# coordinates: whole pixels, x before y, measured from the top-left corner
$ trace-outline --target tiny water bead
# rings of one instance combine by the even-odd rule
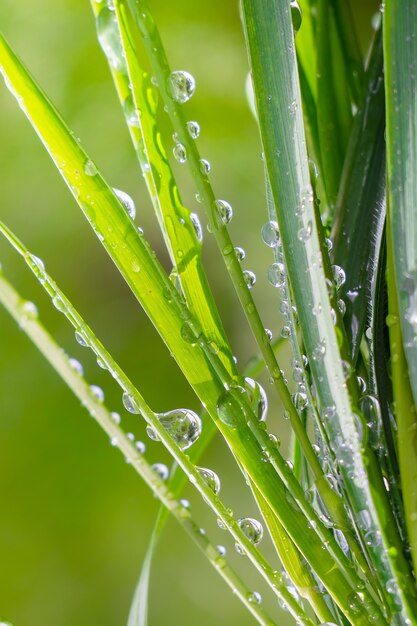
[[[256,417],[261,421],[265,421],[267,416],[268,406],[268,401],[266,393],[262,386],[256,381],[251,378],[247,377],[244,379],[246,392],[251,407],[254,412]]]
[[[263,526],[258,520],[248,517],[238,519],[238,524],[243,533],[252,544],[257,545],[260,543],[263,537]]]
[[[217,545],[216,548],[220,555],[222,556],[226,556],[226,548],[222,545]]]
[[[331,267],[333,279],[335,284],[336,289],[339,290],[346,281],[346,275],[343,269],[338,265],[332,265]]]
[[[114,423],[118,425],[121,423],[121,417],[119,413],[113,411],[113,412],[110,413],[110,415]]]
[[[231,206],[228,202],[224,200],[219,199],[214,202],[216,211],[221,223],[226,224],[230,223],[233,216],[233,210]]]
[[[255,591],[254,592],[250,592],[247,596],[247,599],[249,603],[254,604],[261,604],[262,600],[262,598],[259,592]]]
[[[140,441],[136,441],[135,443],[135,447],[139,453],[140,454],[145,454],[146,450],[146,446],[144,442]]]
[[[88,342],[83,333],[79,331],[75,331],[75,338],[78,344],[82,346],[83,347],[88,347]]]
[[[291,335],[291,330],[290,326],[286,325],[284,325],[281,330],[280,334],[282,338],[286,339],[290,337]]]
[[[197,121],[187,121],[186,125],[188,132],[192,139],[196,139],[199,137],[200,133],[200,127]]]
[[[316,362],[319,362],[323,360],[326,352],[326,348],[325,341],[323,340],[315,347],[312,353],[312,360]]]
[[[255,273],[249,270],[245,270],[243,273],[243,276],[246,284],[248,288],[252,288],[255,285],[256,281],[256,277]]]
[[[20,309],[23,318],[28,319],[36,319],[38,316],[38,311],[37,307],[33,302],[29,301],[25,301],[21,304]]]
[[[74,358],[69,358],[69,361],[68,361],[71,368],[81,376],[83,376],[84,372],[82,364],[76,359]]]
[[[310,239],[312,231],[312,225],[310,221],[306,227],[304,227],[300,228],[297,235],[299,240],[303,243],[305,243]]]
[[[264,224],[261,230],[261,235],[264,242],[268,247],[274,248],[278,246],[280,242],[280,236],[278,228],[278,225],[276,221],[269,221]]]
[[[178,143],[174,146],[173,151],[173,153],[174,157],[178,163],[182,164],[186,162],[187,160],[187,154],[186,149],[184,145],[180,143]]]
[[[118,198],[124,206],[129,216],[134,220],[136,215],[136,210],[134,202],[132,198],[125,192],[119,189],[113,188],[113,191]]]
[[[195,79],[188,71],[173,71],[169,78],[169,86],[171,95],[174,101],[182,104],[188,101],[193,95],[195,91]]]
[[[286,283],[286,277],[284,264],[275,262],[268,267],[267,272],[267,277],[268,281],[273,287],[280,288],[284,287]]]
[[[217,474],[213,470],[206,468],[196,466],[197,471],[206,484],[213,492],[216,496],[220,491],[221,487],[221,483],[219,478]]]
[[[90,390],[94,397],[101,403],[103,403],[105,398],[103,390],[98,386],[96,385],[91,385],[90,388]]]
[[[191,213],[190,216],[190,220],[194,228],[194,230],[196,234],[197,240],[201,243],[203,239],[203,229],[201,225],[201,223],[197,214],[195,213]]]
[[[203,176],[207,176],[209,173],[211,169],[211,165],[210,162],[206,159],[201,159],[200,162],[200,170]]]
[[[160,479],[164,481],[168,479],[169,475],[169,470],[168,468],[165,464],[157,462],[159,463],[153,463],[152,468],[156,473]]]
[[[124,392],[122,397],[122,401],[124,406],[127,411],[133,414],[139,414],[140,412],[139,406],[134,398],[126,392]]]

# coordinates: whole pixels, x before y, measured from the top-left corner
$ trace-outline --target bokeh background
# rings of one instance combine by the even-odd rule
[[[126,623],[130,602],[158,508],[157,502],[5,311],[0,311],[0,616],[18,626],[92,626],[120,626]],[[17,105],[0,84],[0,163],[1,217],[46,264],[47,268],[158,412],[184,406],[198,410],[199,405],[174,362],[108,259]],[[260,148],[256,129],[245,99],[244,87],[248,69],[237,0],[151,0],[173,69],[187,69],[197,78],[196,96],[186,105],[189,119],[197,119],[202,129],[199,148],[212,165],[212,180],[218,195],[231,201],[235,215],[231,226],[233,239],[247,251],[246,267],[255,271],[259,279],[253,291],[266,322],[275,333],[279,331],[278,304],[274,290],[268,287],[264,273],[271,259],[260,238],[260,226],[266,221]],[[94,22],[88,0],[25,0],[0,0],[0,22],[3,32],[40,82],[112,186],[128,191],[136,203],[138,220],[165,265],[169,266],[101,50],[96,42]],[[169,523],[155,556],[151,592],[150,625],[253,624],[250,618],[174,521]],[[25,297],[37,303],[41,318],[66,351],[83,362],[88,380],[103,387],[109,407],[123,413],[119,392],[109,377],[75,341],[66,320],[55,311],[20,259],[0,240],[0,259],[5,273]],[[206,231],[204,247],[207,269],[235,353],[242,367],[255,350],[210,235]],[[248,495],[221,442],[216,440],[201,463],[216,470],[222,479],[224,500],[231,501],[237,516],[253,514]],[[370,33],[370,18],[378,3],[373,0],[353,2],[364,42]],[[219,543],[225,540],[204,507],[194,501],[195,515]],[[287,446],[288,435],[277,404],[271,401],[269,424]],[[182,194],[191,209],[198,211],[191,182],[185,170],[177,168]],[[144,436],[142,423],[123,412],[124,424],[139,437]],[[167,461],[160,446],[148,445],[150,460]],[[243,558],[235,562],[245,574]],[[288,624],[283,611],[281,625]]]

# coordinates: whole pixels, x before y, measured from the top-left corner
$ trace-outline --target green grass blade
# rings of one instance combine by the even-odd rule
[[[333,256],[334,263],[342,267],[346,275],[346,280],[339,290],[339,296],[344,300],[346,307],[344,321],[352,356],[352,361],[356,364],[367,315],[367,306],[371,296],[372,283],[377,263],[385,214],[385,108],[383,82],[382,32],[380,32],[376,42],[367,78],[367,96],[354,121],[341,182],[332,237],[334,242]]]
[[[414,587],[394,518],[391,514],[381,474],[374,454],[361,439],[360,428],[356,417],[358,392],[356,378],[344,373],[342,361],[347,361],[347,343],[339,314],[334,327],[328,293],[328,277],[321,262],[320,224],[316,223],[301,114],[299,88],[295,55],[288,52],[293,49],[293,37],[288,7],[267,0],[257,3],[252,0],[244,0],[249,51],[254,79],[262,141],[278,219],[289,278],[303,331],[303,338],[314,381],[319,381],[316,387],[319,404],[340,469],[351,505],[356,515],[363,510],[368,510],[372,529],[382,541],[368,548],[382,575],[381,585],[384,590],[389,579],[406,575],[401,591],[402,597],[388,597],[394,612],[398,602],[406,602],[411,615],[416,615]],[[349,450],[348,467],[340,462],[345,450]],[[351,480],[352,473],[361,480]],[[394,545],[396,553],[388,551]]]
[[[0,274],[0,301],[18,323],[20,327],[27,335],[86,408],[130,464],[152,490],[155,495],[179,522],[207,557],[212,565],[258,622],[264,626],[272,626],[276,623],[267,615],[261,605],[250,602],[251,592],[207,537],[200,532],[199,526],[192,520],[190,512],[177,501],[166,485],[120,427],[115,423],[106,407],[94,394],[84,379],[72,366],[69,359],[39,322],[33,308],[25,307],[25,302],[4,277]]]
[[[149,75],[141,66],[135,44],[137,39],[131,14],[123,3],[91,1],[96,21],[98,36],[107,58],[134,147],[171,259],[177,271],[189,309],[201,325],[204,334],[219,346],[219,354],[228,370],[237,375],[231,352],[202,264],[202,229],[198,222],[198,218],[183,205],[158,126],[157,115],[158,93]]]
[[[336,25],[342,47],[346,69],[346,78],[348,82],[352,100],[357,106],[361,105],[365,86],[365,77],[363,56],[361,52],[353,18],[351,7],[349,2],[345,0],[332,0],[332,4],[334,12]]]

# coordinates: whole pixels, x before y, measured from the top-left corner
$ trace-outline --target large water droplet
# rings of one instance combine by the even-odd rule
[[[294,32],[294,36],[296,36],[301,26],[302,20],[302,12],[297,0],[291,0],[290,3],[291,15],[293,28]]]
[[[245,251],[242,247],[238,246],[237,245],[234,249],[237,259],[240,261],[244,260],[244,259],[246,255]]]
[[[202,243],[203,237],[203,230],[198,216],[195,212],[190,214],[190,219],[193,225],[196,235],[198,241]]]
[[[218,400],[216,408],[219,419],[226,425],[235,428],[238,424],[242,416],[242,411],[238,401],[233,396],[230,392],[226,390],[221,395]],[[245,389],[240,388],[241,393],[245,393]]]
[[[284,287],[286,282],[285,268],[283,263],[272,263],[267,270],[267,278],[270,284],[275,287],[280,288]]]
[[[122,400],[123,404],[127,411],[133,414],[139,414],[140,410],[138,405],[134,397],[125,392],[124,394],[123,392]]]
[[[69,358],[69,364],[73,370],[77,372],[82,377],[84,372],[82,364],[76,359],[74,358]]]
[[[84,170],[87,176],[95,176],[98,172],[97,168],[93,161],[92,162],[89,158],[84,165]]]
[[[102,389],[99,386],[95,385],[91,385],[90,388],[90,390],[93,395],[100,403],[104,402],[104,393]]]
[[[346,282],[346,275],[343,269],[338,265],[332,265],[331,268],[334,282],[337,290]]]
[[[292,399],[294,404],[298,410],[303,410],[307,407],[308,403],[308,397],[306,393],[301,392],[297,392],[293,394]]]
[[[200,133],[200,127],[197,121],[189,121],[186,123],[187,129],[192,139],[196,139],[199,137]]]
[[[243,275],[245,282],[248,287],[248,288],[252,288],[255,285],[256,281],[256,277],[255,273],[249,270],[245,270],[244,272],[243,270]]]
[[[218,215],[222,224],[228,224],[231,220],[233,216],[233,210],[231,206],[227,201],[219,199],[215,201],[215,207]]]
[[[186,162],[187,158],[187,154],[186,149],[184,145],[180,143],[177,143],[174,147],[173,149],[173,153],[174,157],[178,163],[182,164]]]
[[[242,531],[249,540],[255,545],[259,544],[263,537],[263,527],[261,523],[256,519],[247,517],[248,518],[241,518],[238,520],[238,524]]]
[[[125,192],[119,189],[113,188],[115,194],[124,206],[129,216],[134,220],[136,215],[136,210],[134,202],[132,198]]]
[[[97,21],[97,25],[98,39],[110,65],[116,69],[122,69],[125,63],[123,53],[115,11],[110,9],[109,7],[103,7],[98,16]]]
[[[206,468],[196,466],[197,471],[202,478],[206,484],[214,493],[216,496],[220,492],[221,486],[220,480],[217,474],[213,470]]]
[[[277,247],[280,242],[280,236],[278,228],[278,225],[276,221],[270,221],[263,225],[261,232],[261,235],[263,240],[266,245],[272,248]]]
[[[181,449],[184,450],[188,448],[196,442],[202,431],[202,425],[199,416],[193,411],[186,409],[177,409],[164,413],[157,414],[158,419],[161,424]]]
[[[193,76],[188,71],[175,71],[170,74],[169,82],[170,92],[173,99],[180,104],[187,102],[193,95],[195,91],[195,81]]]
[[[268,401],[266,393],[262,386],[256,381],[251,378],[247,377],[244,379],[245,383],[245,387],[249,402],[250,405],[256,417],[261,421],[265,421],[267,416],[268,406]]]
[[[167,466],[165,464],[161,463],[154,463],[152,466],[153,470],[156,472],[160,479],[164,481],[168,479],[169,475],[169,470]]]

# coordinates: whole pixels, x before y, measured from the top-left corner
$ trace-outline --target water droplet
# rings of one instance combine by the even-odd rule
[[[271,264],[267,270],[267,278],[270,284],[277,288],[281,288],[285,286],[286,282],[285,268],[283,263],[275,263],[277,262]]]
[[[196,234],[197,240],[201,243],[203,239],[203,230],[198,216],[195,212],[190,214],[190,219],[193,225]]]
[[[292,399],[294,404],[298,411],[299,410],[304,410],[308,405],[308,397],[306,393],[301,392],[297,392],[293,394]]]
[[[252,288],[255,285],[256,281],[256,277],[255,273],[249,270],[244,270],[243,275],[245,282],[248,287],[248,288]]]
[[[144,442],[140,441],[136,441],[135,443],[135,447],[139,453],[140,454],[145,454],[146,450],[146,446]]]
[[[118,437],[114,436],[110,438],[110,444],[113,446],[117,446],[118,444]]]
[[[170,92],[173,99],[180,104],[187,102],[193,95],[195,91],[195,81],[193,76],[188,71],[175,71],[170,74],[169,82]]]
[[[169,470],[167,466],[165,464],[161,463],[155,463],[152,465],[152,469],[156,472],[160,479],[164,481],[168,479],[169,475]]]
[[[267,328],[265,328],[265,335],[268,341],[272,341],[273,337],[273,334],[271,330]]]
[[[242,417],[242,410],[238,401],[229,391],[225,390],[218,399],[216,410],[219,418],[225,425],[235,428]],[[239,390],[242,393],[246,393],[244,389],[240,387]]]
[[[228,224],[231,220],[233,216],[233,210],[231,206],[227,201],[223,200],[216,200],[214,204],[218,215],[222,224]]]
[[[261,523],[256,519],[247,517],[248,518],[241,518],[237,521],[240,528],[245,535],[249,540],[249,541],[255,545],[259,544],[263,537],[263,527]]]
[[[91,385],[90,388],[90,390],[93,395],[100,403],[104,402],[104,393],[102,389],[99,386],[95,385]]]
[[[97,25],[98,39],[110,65],[116,69],[123,69],[125,64],[121,41],[120,39],[117,18],[114,10],[112,10],[108,7],[103,7],[98,16],[97,21]]]
[[[110,415],[114,423],[118,425],[121,423],[121,417],[119,413],[113,411],[113,412],[110,413]]]
[[[244,379],[246,392],[248,397],[249,403],[256,417],[261,421],[265,421],[267,416],[268,406],[268,401],[266,393],[262,386],[256,381],[251,378],[247,377]]]
[[[267,246],[274,248],[278,246],[280,242],[280,236],[277,221],[269,221],[263,225],[261,232],[262,239]]]
[[[186,149],[184,145],[180,143],[178,143],[174,146],[173,151],[173,153],[174,157],[178,163],[182,164],[186,162],[187,158],[187,156]]]
[[[176,409],[168,412],[157,414],[158,420],[178,446],[183,450],[187,449],[196,442],[200,435],[202,430],[202,425],[199,416],[194,412],[188,409]]]
[[[254,592],[248,593],[247,598],[249,603],[254,604],[261,604],[262,600],[262,598],[259,592],[255,591]]]
[[[220,491],[221,485],[220,480],[218,476],[215,472],[210,469],[196,466],[197,471],[206,484],[214,493],[216,496]]]
[[[84,335],[81,331],[75,331],[75,338],[78,344],[84,347],[88,347],[88,342]]]
[[[200,127],[197,121],[188,121],[186,125],[189,133],[192,139],[196,139],[199,137],[200,133]]]
[[[222,545],[217,545],[216,548],[220,555],[224,557],[225,555],[226,557],[226,548]]]
[[[155,430],[149,425],[147,425],[146,428],[146,433],[149,438],[150,439],[155,442],[159,442],[160,440],[160,439]]]
[[[82,364],[76,359],[74,358],[69,358],[69,364],[71,368],[75,371],[81,376],[83,376],[84,372]]]
[[[122,397],[122,401],[124,406],[127,411],[133,414],[139,414],[140,412],[139,406],[134,398],[126,392],[124,392]]]
[[[124,114],[128,124],[135,127],[140,127],[140,121],[138,112],[137,110],[132,93],[128,95],[124,102],[123,107]]]
[[[24,301],[21,306],[20,309],[23,318],[28,319],[36,319],[38,316],[38,310],[36,306],[33,302],[29,301]]]
[[[343,299],[339,299],[337,302],[338,307],[342,317],[345,315],[346,311],[346,305]]]
[[[237,259],[240,261],[244,260],[246,254],[244,249],[238,246],[234,248],[234,249]]]
[[[290,2],[291,16],[294,33],[294,36],[296,36],[301,26],[302,20],[302,12],[297,0],[291,0]]]
[[[132,198],[125,192],[119,189],[113,188],[113,191],[118,198],[124,206],[129,216],[134,220],[136,215],[136,210],[134,202]]]
[[[310,239],[312,230],[312,225],[311,221],[310,221],[307,226],[300,229],[299,230],[297,235],[299,240],[300,241],[304,243],[308,241]]]
[[[336,415],[336,409],[334,405],[330,405],[332,406],[328,406],[323,409],[323,416],[326,420],[330,420],[334,418]]]
[[[313,361],[317,362],[322,361],[325,355],[326,351],[325,341],[323,339],[316,347],[313,351],[312,356]]]
[[[281,329],[281,330],[280,334],[282,338],[286,339],[290,337],[291,335],[291,330],[290,326],[286,325],[284,325]]]
[[[92,162],[89,158],[84,165],[84,170],[87,176],[95,176],[98,172],[97,168],[93,161]]]
[[[357,380],[360,392],[363,394],[366,392],[367,386],[365,381],[363,377],[359,376],[357,376]]]
[[[346,275],[343,269],[338,265],[332,265],[331,268],[332,274],[336,289],[339,290],[342,285],[346,282]]]

